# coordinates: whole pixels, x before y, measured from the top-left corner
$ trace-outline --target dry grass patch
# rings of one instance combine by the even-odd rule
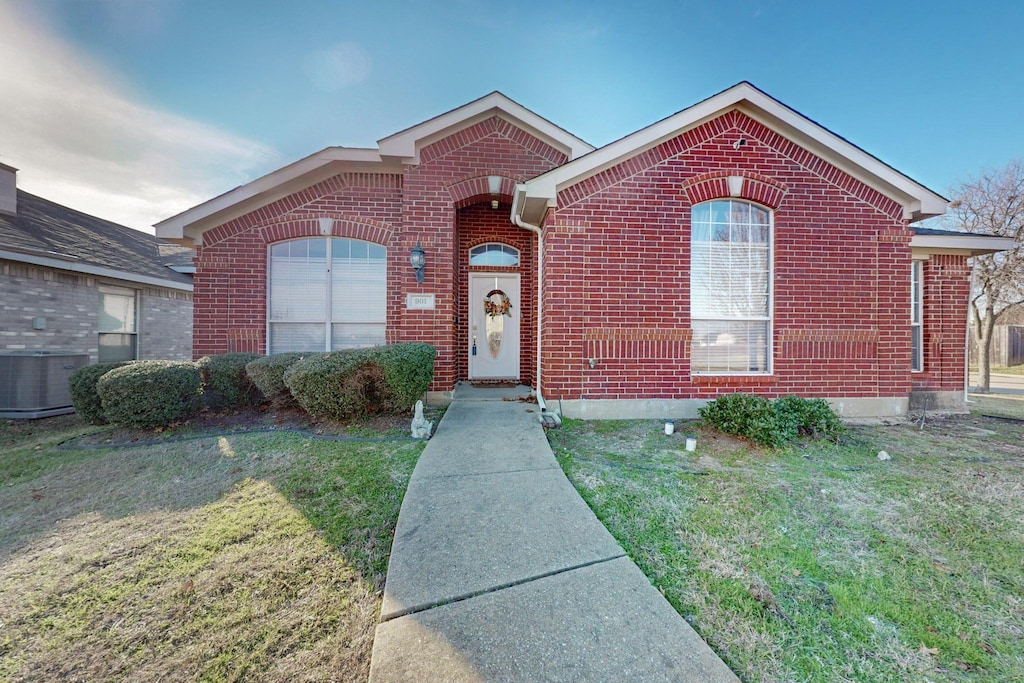
[[[1024,646],[1024,459],[1015,444],[1024,442],[1024,423],[967,416],[947,419],[926,419],[923,430],[918,424],[857,427],[838,445],[814,442],[772,452],[749,447],[742,442],[701,430],[695,454],[684,451],[684,435],[665,436],[660,422],[568,422],[548,435],[556,455],[578,490],[650,579],[744,681],[1022,681]],[[893,455],[889,462],[876,459],[880,449]]]
[[[46,425],[1,425],[0,469],[0,680],[215,680],[365,680],[391,538],[405,486],[423,445],[416,443],[344,443],[317,441],[297,435],[231,435],[134,448],[66,451],[55,444],[89,429],[65,418]]]

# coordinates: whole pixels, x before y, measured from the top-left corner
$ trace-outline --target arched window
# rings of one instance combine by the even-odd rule
[[[382,245],[342,238],[313,238],[283,242],[272,245],[269,251],[269,353],[292,351],[325,351],[379,345],[385,342],[386,310],[386,249]]]
[[[716,200],[693,206],[691,216],[691,318],[692,334],[691,371],[695,374],[770,373],[772,256],[771,211],[748,202],[733,200]]]
[[[518,266],[520,262],[520,254],[518,250],[510,246],[498,243],[488,243],[475,246],[470,251],[469,266],[502,266],[511,267]]]

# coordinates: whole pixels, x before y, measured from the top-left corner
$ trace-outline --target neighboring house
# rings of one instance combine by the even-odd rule
[[[25,351],[56,351],[88,355],[90,362],[135,359],[192,359],[192,250],[130,228],[91,216],[17,189],[16,169],[0,164],[0,354]]]
[[[721,394],[737,391],[826,397],[846,416],[903,416],[914,397],[932,409],[963,409],[968,256],[1008,248],[1010,239],[916,230],[911,223],[944,213],[947,200],[747,83],[742,83],[598,150],[497,92],[378,141],[377,149],[328,148],[157,224],[157,235],[197,248],[194,353],[316,351],[412,340],[438,348],[433,397],[453,391],[459,381],[511,380],[529,384],[571,417],[694,416],[697,407]],[[411,268],[421,246],[426,268]]]

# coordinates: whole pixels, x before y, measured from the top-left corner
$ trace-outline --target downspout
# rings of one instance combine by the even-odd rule
[[[543,233],[540,226],[527,223],[520,218],[518,210],[519,187],[515,195],[512,210],[512,219],[515,225],[534,233],[537,237],[537,256],[538,268],[536,313],[537,323],[536,340],[537,344],[536,353],[536,367],[535,394],[542,414],[546,412],[546,406],[541,389],[541,362],[542,340],[542,302],[544,265],[543,248]]]

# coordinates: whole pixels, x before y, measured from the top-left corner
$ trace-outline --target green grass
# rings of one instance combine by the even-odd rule
[[[391,540],[405,486],[424,444],[411,442],[339,443],[290,434],[229,435],[133,448],[62,450],[57,443],[92,430],[69,417],[0,426],[0,681],[114,680],[365,680]]]
[[[580,493],[650,579],[744,681],[1024,681],[1024,446],[1024,424],[965,415],[948,420],[928,419],[923,430],[916,425],[856,427],[839,444],[807,443],[786,451],[766,452],[707,430],[699,431],[697,452],[684,452],[684,437],[694,426],[677,425],[677,435],[665,437],[661,422],[565,422],[562,429],[548,432],[555,454]],[[893,455],[889,462],[876,459],[880,449]]]

